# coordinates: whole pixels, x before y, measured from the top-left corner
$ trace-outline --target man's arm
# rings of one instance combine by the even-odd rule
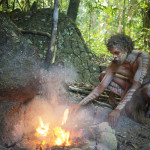
[[[100,84],[86,97],[78,104],[80,105],[84,105],[91,101],[95,99],[105,90],[112,80],[114,75],[112,71],[111,66],[109,66],[106,71],[106,73]]]
[[[127,102],[131,101],[133,95],[136,91],[139,87],[140,88],[147,73],[149,66],[150,60],[149,56],[145,53],[141,53],[136,63],[138,64],[137,72],[136,70],[133,80],[133,83],[131,87],[123,98],[121,102],[119,104],[109,115],[109,124],[114,128],[116,126],[118,119],[120,115],[120,113],[125,107],[127,103]]]
[[[134,93],[141,85],[139,82],[134,82],[132,86],[128,91],[124,97],[123,98],[123,99],[115,109],[110,113],[108,119],[109,123],[113,129],[114,128],[115,128],[116,125],[120,116],[120,114],[125,107],[127,103],[128,102],[130,101]]]
[[[123,110],[127,103],[128,102],[131,100],[133,95],[138,88],[140,88],[143,82],[143,80],[147,73],[149,66],[149,56],[145,53],[141,53],[137,60],[138,66],[136,73],[135,73],[132,86],[128,91],[121,102],[120,103],[116,108],[117,109],[121,111]]]
[[[137,89],[141,87],[141,84],[138,82],[134,82],[132,86],[128,91],[124,97],[123,98],[123,99],[115,109],[120,110],[120,112],[124,109],[128,101],[129,102],[131,100],[133,95]]]

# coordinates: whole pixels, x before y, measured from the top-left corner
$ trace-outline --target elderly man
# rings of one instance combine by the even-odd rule
[[[86,97],[80,102],[78,106],[82,106],[86,104],[96,98],[107,88],[108,88],[113,92],[118,95],[121,96],[121,101],[118,105],[109,115],[108,121],[111,126],[114,127],[116,126],[120,113],[127,111],[126,107],[128,106],[131,108],[129,105],[133,105],[132,100],[135,103],[133,107],[144,107],[140,104],[142,104],[146,105],[147,103],[150,104],[150,57],[147,53],[143,51],[133,50],[134,44],[130,37],[127,36],[123,34],[118,34],[113,36],[108,40],[107,46],[108,50],[111,54],[112,54],[114,59],[109,65],[106,70],[106,72],[101,74],[100,79],[100,84]],[[139,94],[139,91],[143,98],[137,97],[141,100],[135,100],[137,99],[133,98],[137,94]],[[148,115],[150,115],[150,110],[149,108]],[[131,110],[131,111],[135,111],[136,109],[135,110]],[[139,103],[139,105],[136,104]]]

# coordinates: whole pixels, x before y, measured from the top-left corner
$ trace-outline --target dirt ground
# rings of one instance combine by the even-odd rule
[[[118,123],[115,129],[115,135],[117,139],[117,149],[115,150],[150,150],[150,118],[146,118],[146,123],[144,124],[140,124],[129,118],[125,116],[120,116]],[[81,108],[81,111],[88,110],[88,112],[83,114],[87,114],[82,116],[80,111],[74,115],[74,117],[69,117],[73,120],[70,121],[71,125],[75,126],[76,124],[72,121],[76,120],[75,116],[76,118],[77,116],[77,121],[80,125],[79,129],[84,129],[89,131],[89,127],[93,126],[97,126],[103,122],[106,122],[109,114],[112,110],[109,106],[111,106],[110,104],[108,105],[102,105],[93,102]],[[78,92],[68,92],[67,94],[69,93],[69,98],[71,95],[70,102],[73,105],[79,103],[86,95]],[[25,148],[19,145],[27,141],[23,140],[13,147],[8,148],[2,147],[0,145],[0,150],[28,150],[26,146]],[[82,149],[85,150],[100,150],[102,149],[98,149],[94,148],[95,149]],[[102,97],[101,97],[96,101],[102,102]],[[94,138],[95,142],[93,146],[96,146],[96,138]],[[28,138],[27,142],[31,143],[29,139]],[[78,150],[82,150],[79,146]],[[70,125],[68,127],[72,128]],[[105,97],[107,96],[102,96]]]
[[[116,133],[116,137],[118,141],[118,145],[117,150],[150,150],[150,118],[146,118],[146,122],[147,123],[143,124],[138,123],[131,119],[125,116],[120,116],[117,127],[115,129]],[[83,96],[78,93],[71,93],[71,94],[74,98],[74,102],[72,103],[77,103],[85,96]],[[94,104],[94,105],[96,108],[100,107],[98,108],[102,107],[97,104]],[[110,108],[104,107],[106,110]],[[106,113],[110,112],[111,110],[110,111],[106,111]],[[109,114],[103,114],[107,116],[107,115]]]
[[[147,118],[146,123],[144,124],[140,124],[124,116],[122,116],[119,121],[118,127],[116,129],[116,136],[118,140],[118,150],[150,150],[150,118]]]

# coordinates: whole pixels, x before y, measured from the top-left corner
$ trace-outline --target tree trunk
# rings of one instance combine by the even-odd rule
[[[67,13],[67,14],[75,23],[76,20],[78,11],[80,0],[70,0],[69,7]]]
[[[148,2],[147,5],[148,6],[144,11],[143,22],[143,26],[144,30],[143,30],[145,33],[144,40],[144,44],[150,48],[150,34],[148,34],[148,29],[150,29],[150,2]]]
[[[124,0],[124,4],[123,15],[123,34],[125,34],[125,13],[126,5],[125,7],[126,3],[125,2],[127,1]]]
[[[12,11],[13,10],[15,9],[15,0],[14,0],[13,5]]]
[[[31,10],[30,9],[30,2],[31,1],[27,0],[25,2],[25,9],[24,7],[25,11]]]
[[[54,56],[55,58],[55,51],[56,53],[55,49],[56,50],[55,46],[57,33],[58,16],[59,7],[59,3],[58,0],[55,0],[54,5],[53,20],[53,26],[52,33],[50,41],[49,48],[46,55],[45,62],[45,67],[48,69],[50,65],[50,64],[54,63],[55,59]]]
[[[19,0],[17,0],[17,2],[22,11],[23,11],[23,9],[20,4]]]
[[[6,13],[9,8],[8,0],[3,0],[0,2],[0,6],[2,3],[2,9],[5,13],[6,10]]]

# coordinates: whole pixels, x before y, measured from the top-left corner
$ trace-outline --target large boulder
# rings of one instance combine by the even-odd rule
[[[40,67],[40,60],[37,55],[36,52],[37,52],[37,48],[33,46],[31,46],[18,30],[16,26],[6,15],[1,12],[0,13],[0,23],[1,21],[0,28],[0,101],[8,99],[14,100],[25,101],[28,99],[33,98],[36,92],[37,87],[38,83],[38,79]]]
[[[88,48],[85,43],[81,33],[74,22],[66,15],[62,13],[59,13],[58,27],[57,38],[57,45],[56,62],[62,62],[68,67],[72,66],[77,72],[78,74],[78,82],[85,82],[95,84],[99,83],[98,78],[98,77],[103,68],[98,65],[97,63],[92,61],[92,58],[95,57]],[[22,30],[25,37],[32,43],[38,47],[40,57],[44,59],[45,57],[46,52],[48,49],[50,38],[46,35],[48,34],[42,34],[43,32],[47,33],[51,35],[52,26],[53,22],[53,11],[50,9],[42,9],[32,12],[33,11],[23,12],[17,10],[9,14],[11,18],[18,27]]]
[[[15,100],[11,101],[5,101],[0,103],[0,145],[4,146],[2,147],[8,147],[6,148],[13,146],[19,141],[22,139],[24,132],[24,116],[25,112],[24,109],[19,109],[22,108],[19,101]]]

